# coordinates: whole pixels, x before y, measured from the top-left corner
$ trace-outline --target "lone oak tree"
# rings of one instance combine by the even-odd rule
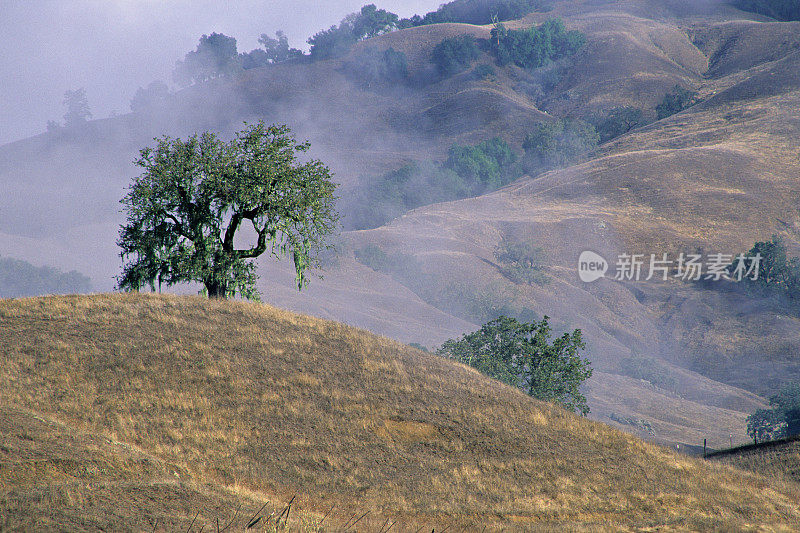
[[[254,259],[268,251],[280,259],[288,253],[293,257],[298,289],[303,289],[307,268],[319,265],[317,253],[326,248],[325,238],[335,230],[338,222],[331,171],[321,161],[298,162],[297,155],[310,149],[309,142],[297,143],[286,125],[266,126],[261,122],[248,126],[227,143],[209,132],[183,140],[161,137],[154,148],[144,147],[136,164],[145,170],[133,183],[122,201],[128,222],[121,227],[118,243],[123,261],[129,259],[118,278],[118,289],[137,290],[148,284],[154,290],[156,283],[169,285],[191,281],[203,283],[209,297],[224,298],[237,295],[258,300]],[[240,249],[240,230],[248,226],[254,230],[250,245]]]
[[[580,392],[580,385],[593,374],[589,360],[581,357],[579,351],[585,348],[580,329],[551,340],[552,330],[546,315],[541,322],[524,323],[512,318],[502,316],[483,325],[480,330],[463,336],[460,340],[448,340],[436,351],[439,355],[468,365],[491,377],[521,389],[531,396],[546,401],[554,402],[571,411],[586,415],[589,411],[587,400]]]

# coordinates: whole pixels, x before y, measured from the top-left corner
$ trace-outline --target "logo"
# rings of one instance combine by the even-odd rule
[[[607,261],[603,257],[592,251],[585,251],[580,254],[578,261],[578,271],[581,281],[588,283],[593,282],[604,276],[608,269],[609,265]]]

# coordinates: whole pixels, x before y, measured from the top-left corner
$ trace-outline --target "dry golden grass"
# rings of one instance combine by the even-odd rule
[[[108,464],[103,479],[113,485],[105,500],[93,499],[88,512],[100,517],[114,516],[130,530],[138,527],[117,510],[139,490],[157,508],[167,507],[156,487],[179,487],[186,499],[171,494],[173,520],[186,521],[203,496],[221,508],[237,500],[253,507],[257,500],[285,501],[295,493],[302,508],[316,510],[311,522],[334,505],[340,514],[370,512],[362,530],[377,531],[386,517],[400,518],[408,524],[455,524],[470,528],[542,529],[759,529],[786,530],[800,521],[800,489],[796,485],[685,457],[530,398],[465,367],[349,327],[254,304],[146,295],[100,295],[87,297],[53,297],[0,302],[0,404],[3,423],[16,428],[35,423],[17,413],[32,413],[58,430],[34,439],[43,458],[69,454],[79,465]],[[76,470],[46,466],[11,467],[32,448],[3,443],[1,493],[6,524],[25,523],[26,516],[70,511],[77,518],[82,505],[76,498],[53,498],[49,506],[30,498],[11,497],[42,485],[62,487]],[[83,438],[85,451],[75,451],[64,439]],[[81,498],[94,498],[93,486],[77,492]],[[177,472],[183,483],[161,483]],[[148,487],[127,490],[128,480]],[[91,483],[91,478],[77,476],[78,483]],[[136,458],[151,458],[146,467]]]
[[[709,460],[731,465],[758,473],[762,475],[773,476],[780,479],[788,479],[800,483],[800,441],[796,438],[766,443],[754,446],[750,445],[709,456]]]

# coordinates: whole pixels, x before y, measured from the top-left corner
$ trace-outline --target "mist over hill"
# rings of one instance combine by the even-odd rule
[[[557,18],[586,39],[576,53],[536,68],[507,61],[492,46],[492,24],[421,23],[356,42],[338,57],[271,64],[188,86],[161,105],[53,131],[0,147],[0,255],[88,274],[98,290],[111,290],[120,268],[116,238],[122,218],[118,202],[137,170],[132,163],[140,149],[162,134],[182,137],[208,129],[228,138],[247,121],[286,122],[336,174],[345,222],[374,190],[388,191],[382,199],[436,185],[439,196],[403,203],[377,226],[343,232],[321,278],[299,294],[292,287],[291,265],[261,262],[259,287],[265,302],[354,325],[406,342],[433,347],[503,313],[523,318],[550,316],[558,332],[582,328],[596,372],[586,388],[593,417],[658,442],[721,445],[746,439],[744,421],[780,383],[797,378],[800,318],[784,301],[675,279],[581,281],[576,273],[579,254],[591,249],[613,265],[620,254],[740,253],[778,233],[794,256],[800,255],[799,166],[795,141],[800,129],[800,22],[779,22],[762,14],[742,11],[721,0],[627,2],[553,1],[503,25],[508,32],[523,31]],[[499,188],[472,193],[440,186],[451,172],[462,178],[452,147],[471,149],[499,137],[517,159],[497,173]],[[638,111],[635,125],[564,160],[532,158],[530,134],[546,124],[556,146],[567,146],[579,123],[597,126],[619,108]],[[495,254],[503,242],[526,243],[541,250],[541,283],[514,280]],[[436,47],[451,39],[474,39],[476,49],[463,70],[443,75],[434,58]],[[352,66],[383,59],[389,49],[405,58],[405,76],[389,82]],[[665,116],[657,110],[677,87],[691,95],[675,114]],[[391,176],[405,176],[410,186],[388,189]],[[178,292],[197,292],[197,287],[175,287]]]

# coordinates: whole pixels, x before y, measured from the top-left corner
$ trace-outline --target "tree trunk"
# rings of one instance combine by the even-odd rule
[[[207,292],[209,298],[220,299],[226,299],[227,295],[226,284],[224,283],[210,281],[206,281],[205,284]]]

